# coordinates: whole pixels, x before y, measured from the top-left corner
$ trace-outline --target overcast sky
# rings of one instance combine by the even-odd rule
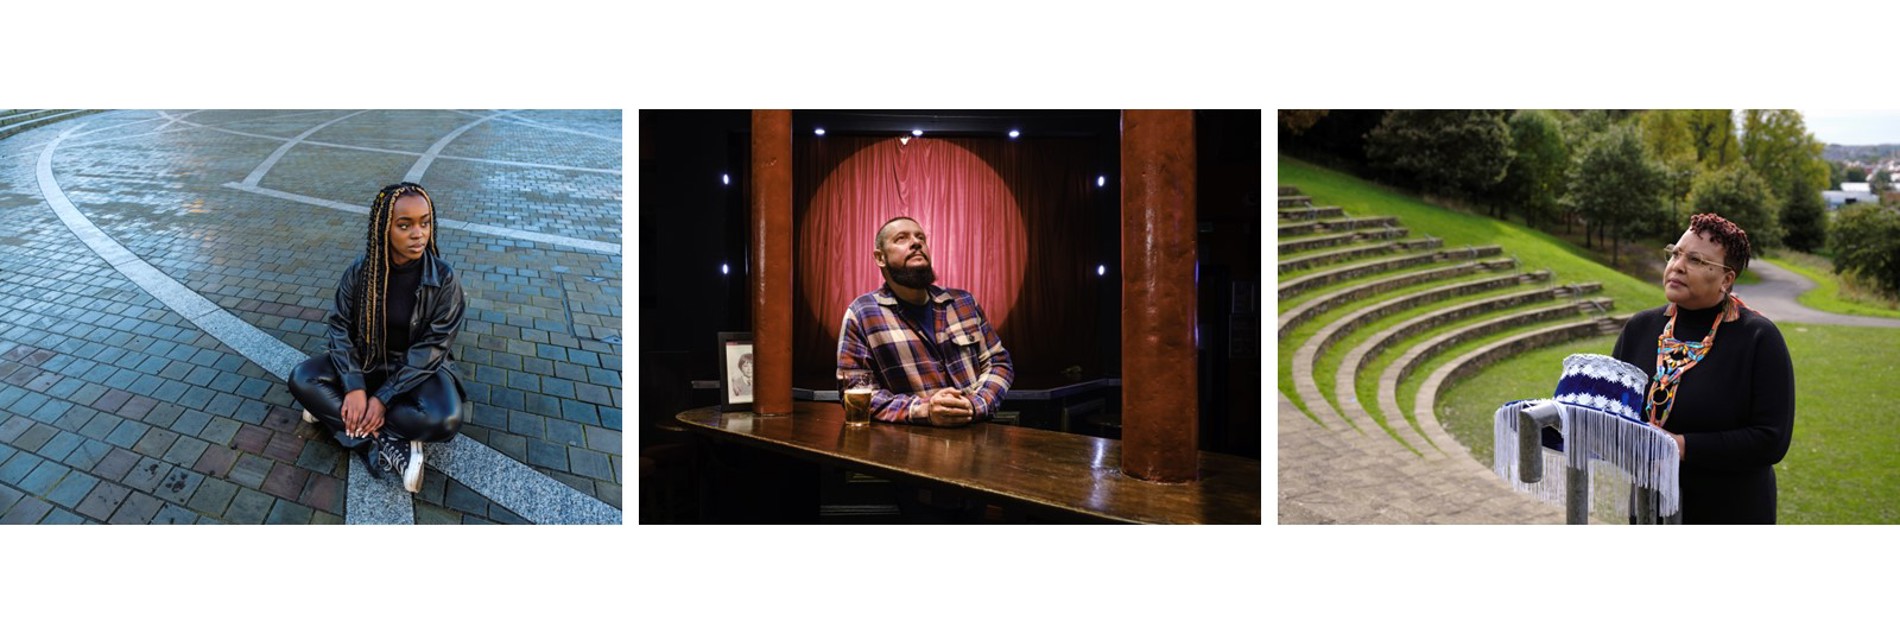
[[[1886,143],[1900,143],[1900,111],[1858,110],[1800,110],[1807,128],[1818,140],[1827,143],[1845,145],[1872,145]]]

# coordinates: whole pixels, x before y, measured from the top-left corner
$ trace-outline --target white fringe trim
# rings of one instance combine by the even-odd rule
[[[1582,450],[1591,458],[1586,462],[1591,482],[1591,513],[1599,522],[1623,524],[1635,513],[1630,499],[1631,485],[1661,491],[1660,514],[1666,516],[1680,513],[1679,459],[1675,442],[1666,432],[1650,426],[1631,423],[1612,414],[1568,403],[1558,403],[1566,450]],[[1542,448],[1543,480],[1528,484],[1521,481],[1519,473],[1517,418],[1524,408],[1552,400],[1526,400],[1504,404],[1494,415],[1494,472],[1519,491],[1526,492],[1547,503],[1560,507],[1565,503],[1566,454]]]

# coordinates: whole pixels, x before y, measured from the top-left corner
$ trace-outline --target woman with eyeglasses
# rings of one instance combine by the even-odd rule
[[[1612,355],[1651,373],[1644,413],[1650,423],[1674,437],[1680,454],[1681,522],[1687,524],[1775,523],[1777,490],[1773,466],[1788,453],[1795,412],[1794,377],[1788,349],[1777,327],[1731,291],[1753,254],[1745,231],[1717,214],[1694,215],[1685,234],[1663,250],[1665,305],[1635,314],[1625,325]]]

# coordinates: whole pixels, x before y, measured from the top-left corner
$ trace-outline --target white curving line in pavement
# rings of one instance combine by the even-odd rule
[[[435,159],[448,144],[466,132],[482,124],[502,116],[507,112],[499,112],[466,124],[452,131],[435,142],[426,152],[422,154],[405,175],[403,181],[419,183],[424,174]]]
[[[622,254],[619,244],[596,241],[448,219],[438,219],[438,224],[446,228],[519,240],[536,242],[613,255]],[[225,183],[225,187],[265,196],[364,215],[368,215],[368,209],[361,205],[330,200],[239,183]]]
[[[585,136],[616,143],[622,143],[622,139],[584,131],[560,127],[526,118],[517,113],[507,115],[505,121],[521,125],[553,131]]]
[[[257,186],[265,174],[291,149],[312,135],[328,126],[364,113],[369,110],[359,110],[324,122],[310,128],[279,146],[242,181],[246,186]]]
[[[37,166],[37,179],[43,198],[65,225],[93,252],[167,307],[281,380],[308,356],[227,311],[146,262],[103,231],[70,201],[52,173],[52,156],[61,143],[86,126],[84,121],[60,134],[41,151]],[[519,516],[538,523],[621,523],[622,512],[461,434],[450,442],[426,447],[427,463]],[[350,465],[344,514],[348,523],[414,523],[413,497],[399,488],[398,478],[372,479],[359,459],[345,458]]]

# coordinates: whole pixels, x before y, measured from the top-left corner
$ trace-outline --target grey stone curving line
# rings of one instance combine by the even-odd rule
[[[1316,367],[1317,358],[1329,348],[1335,340],[1380,317],[1417,305],[1540,279],[1548,274],[1529,273],[1497,276],[1464,283],[1438,287],[1394,298],[1362,308],[1328,324],[1306,340],[1294,354],[1293,376],[1296,394],[1321,423],[1342,424],[1360,428],[1356,423],[1341,416],[1322,395],[1317,384]]]
[[[1278,255],[1282,257],[1300,252],[1335,247],[1356,242],[1400,239],[1409,236],[1409,229],[1402,227],[1390,227],[1376,230],[1370,229],[1319,235],[1314,237],[1292,240],[1280,240],[1276,246]]]
[[[1415,317],[1370,337],[1345,355],[1335,376],[1334,394],[1345,415],[1357,419],[1372,419],[1368,411],[1357,400],[1357,382],[1367,362],[1395,341],[1446,323],[1489,312],[1493,312],[1532,302],[1543,301],[1569,293],[1561,287],[1536,289],[1512,293],[1440,309]],[[1393,423],[1392,411],[1381,406],[1381,412],[1385,417],[1384,426],[1399,442],[1415,452],[1424,450],[1401,435],[1396,428],[1406,425]],[[1402,373],[1393,382],[1404,378]],[[1381,377],[1380,386],[1387,380]]]
[[[1394,269],[1401,269],[1432,262],[1469,260],[1497,255],[1502,252],[1502,248],[1494,245],[1457,248],[1372,260],[1353,265],[1327,269],[1280,283],[1277,289],[1278,297],[1283,300],[1313,289]]]
[[[1437,368],[1422,382],[1414,400],[1413,416],[1426,435],[1442,446],[1455,446],[1466,458],[1452,461],[1467,463],[1472,467],[1489,471],[1487,466],[1470,457],[1469,450],[1449,435],[1435,416],[1435,406],[1442,393],[1454,380],[1476,372],[1502,359],[1530,349],[1565,343],[1574,340],[1615,333],[1631,315],[1624,314],[1585,321],[1558,325],[1522,333],[1488,344],[1445,363]]]
[[[1436,451],[1424,451],[1427,459],[1450,456],[1451,452],[1437,437],[1424,434],[1422,425],[1415,427],[1405,415],[1398,401],[1398,385],[1427,360],[1456,345],[1502,330],[1540,322],[1587,314],[1596,307],[1594,302],[1580,301],[1573,303],[1544,307],[1505,315],[1472,324],[1419,343],[1408,349],[1382,372],[1378,383],[1377,398],[1381,412],[1390,428],[1397,432],[1403,439],[1422,442]]]
[[[1321,314],[1341,305],[1394,290],[1462,276],[1485,270],[1503,270],[1515,265],[1512,260],[1492,260],[1477,262],[1469,262],[1434,268],[1369,281],[1317,296],[1281,314],[1278,319],[1278,335],[1283,338],[1290,334],[1292,330]]]

